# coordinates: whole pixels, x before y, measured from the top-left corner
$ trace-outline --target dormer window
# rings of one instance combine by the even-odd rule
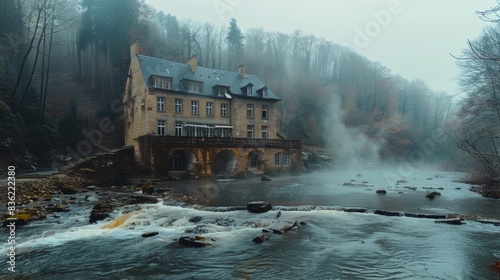
[[[264,86],[264,87],[256,91],[264,98],[267,98],[267,94],[268,90],[267,86]]]
[[[218,86],[214,88],[214,90],[217,95],[217,96],[222,97],[226,96],[229,92],[229,89],[226,87]]]
[[[171,89],[172,87],[172,79],[164,77],[153,76],[153,86],[156,88],[167,89]]]
[[[253,85],[254,84],[250,83],[245,86],[241,87],[242,93],[243,94],[249,96],[253,95],[252,89]]]
[[[202,83],[194,81],[186,81],[185,85],[188,92],[198,93],[202,92],[203,86],[202,88]]]

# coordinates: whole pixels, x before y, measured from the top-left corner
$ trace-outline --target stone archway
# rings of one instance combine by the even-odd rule
[[[169,172],[172,173],[189,173],[193,171],[197,162],[196,156],[192,152],[188,150],[175,150],[169,158],[167,163]]]
[[[264,153],[261,151],[256,149],[251,151],[250,151],[247,157],[247,171],[252,173],[253,174],[260,175],[264,173],[265,169],[266,161]]]
[[[233,151],[227,150],[222,150],[215,156],[214,160],[213,173],[218,177],[228,177],[233,176],[235,172],[237,169],[237,158]]]

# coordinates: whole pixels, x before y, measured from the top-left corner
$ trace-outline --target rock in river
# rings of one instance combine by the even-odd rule
[[[443,223],[455,225],[461,225],[462,223],[461,219],[459,218],[454,218],[450,219],[437,219],[433,222],[438,223]]]
[[[145,233],[144,233],[140,236],[145,237],[150,237],[158,235],[158,232],[147,232]]]
[[[267,202],[259,201],[254,201],[252,202],[248,202],[247,205],[247,209],[249,212],[256,213],[263,213],[267,212],[272,209],[272,207],[271,203]]]
[[[198,238],[198,236],[196,237],[183,236],[178,239],[178,244],[181,245],[189,247],[194,247],[198,248],[207,246],[211,245],[211,244],[207,242],[203,242],[201,241],[205,239],[203,238]]]

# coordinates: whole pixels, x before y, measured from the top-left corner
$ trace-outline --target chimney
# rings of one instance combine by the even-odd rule
[[[137,40],[135,40],[130,46],[130,58],[132,58],[138,54],[142,54],[143,52],[141,46]]]
[[[245,69],[245,65],[243,64],[241,65],[240,65],[238,69],[239,75],[241,78],[245,78],[246,76]]]
[[[197,70],[197,56],[195,55],[193,56],[189,59],[189,60],[187,64],[189,65],[192,72],[195,73]]]

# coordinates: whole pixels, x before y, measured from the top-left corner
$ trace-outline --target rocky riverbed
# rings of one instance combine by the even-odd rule
[[[111,186],[104,186],[98,187],[94,185],[89,185],[85,178],[63,174],[57,174],[42,178],[19,179],[16,181],[15,196],[15,216],[4,214],[1,218],[3,224],[8,217],[17,219],[17,225],[23,225],[31,221],[44,219],[51,214],[57,215],[58,212],[69,212],[74,205],[89,204],[94,205],[89,221],[90,223],[105,219],[114,210],[125,205],[138,204],[155,203],[161,200],[175,200],[188,203],[192,203],[198,200],[194,197],[184,195],[178,196],[171,195],[168,188],[159,188],[153,183],[146,181],[138,184]],[[0,188],[0,203],[7,206],[7,188]]]

